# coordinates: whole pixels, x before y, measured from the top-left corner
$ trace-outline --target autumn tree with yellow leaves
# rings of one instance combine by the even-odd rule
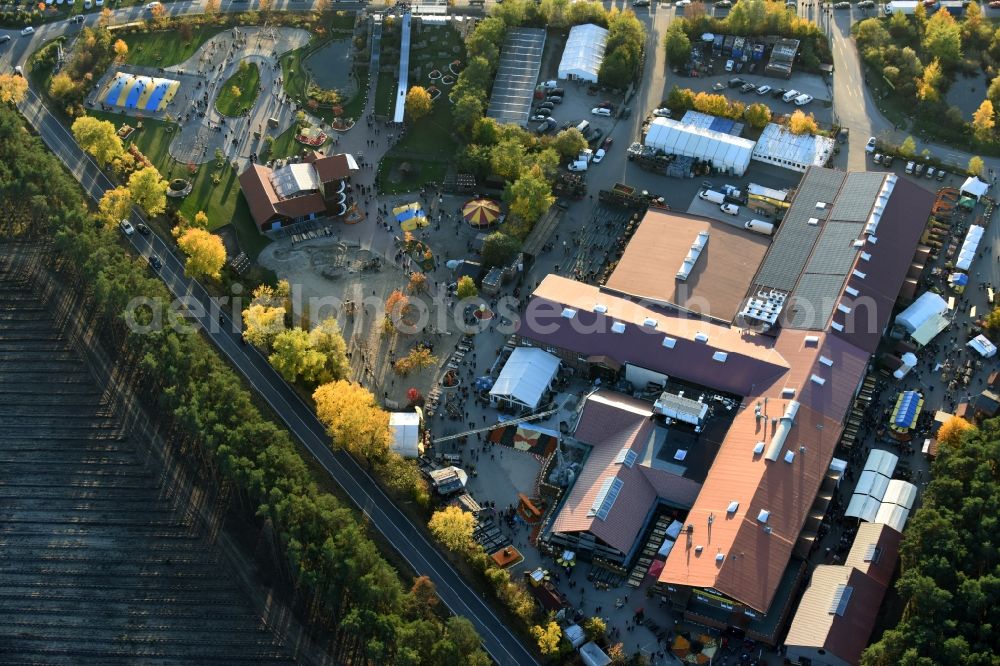
[[[473,534],[476,522],[473,515],[456,506],[448,506],[433,513],[429,523],[429,528],[434,537],[450,550],[461,553],[467,553],[473,546]]]
[[[378,406],[372,393],[362,386],[342,379],[319,386],[313,394],[318,418],[324,424],[334,447],[344,449],[373,465],[387,456],[392,438],[389,423],[389,414]]]

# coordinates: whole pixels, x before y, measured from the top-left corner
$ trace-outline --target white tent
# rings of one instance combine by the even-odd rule
[[[491,398],[530,409],[537,408],[544,394],[557,374],[560,362],[557,357],[540,349],[528,347],[517,347],[512,352],[490,392]]]
[[[925,292],[895,318],[895,323],[909,333],[915,332],[923,323],[937,314],[943,314],[948,311],[948,306],[944,298],[933,292]]]
[[[825,166],[834,153],[835,142],[832,138],[810,134],[794,134],[781,125],[769,123],[758,139],[752,154],[752,159],[803,173],[809,166]]]
[[[967,346],[970,347],[985,358],[991,358],[997,354],[997,346],[983,335],[978,335],[967,343]]]
[[[668,154],[697,158],[710,161],[715,168],[724,170],[738,176],[742,176],[748,167],[755,144],[753,141],[708,129],[686,124],[667,118],[655,118],[650,125],[644,141],[645,145]]]
[[[575,25],[570,31],[558,69],[558,79],[577,79],[596,83],[598,79],[598,72],[603,61],[608,34],[608,30],[593,24]]]
[[[970,176],[964,183],[961,188],[960,193],[966,195],[971,196],[978,200],[988,191],[989,185],[985,182],[981,181],[978,177]]]
[[[392,450],[402,456],[408,458],[417,458],[422,452],[419,433],[420,423],[420,415],[415,412],[392,412],[388,421],[393,434]]]
[[[971,225],[969,228],[960,250],[959,255],[955,263],[955,268],[964,271],[968,271],[972,262],[975,258],[981,240],[985,231],[984,227],[977,225]]]
[[[579,649],[581,659],[586,666],[607,666],[612,663],[611,658],[595,643],[592,641],[582,645]]]

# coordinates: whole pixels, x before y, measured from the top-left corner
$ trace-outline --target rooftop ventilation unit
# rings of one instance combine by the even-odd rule
[[[860,279],[865,279],[866,275],[867,274],[856,269],[855,269],[853,270],[852,271],[852,275],[859,278]]]
[[[848,314],[851,312],[851,308],[842,303],[841,303],[837,306],[838,311]]]
[[[739,507],[739,502],[734,500],[730,502],[727,508],[727,514],[731,515],[735,514]]]
[[[727,352],[718,351],[713,354],[713,360],[720,362],[725,362],[728,356]]]
[[[753,451],[755,455],[760,455],[764,450],[765,446],[765,442],[760,441],[755,444]]]
[[[577,313],[577,310],[570,308],[564,308],[562,311],[562,317],[569,319],[571,319],[575,317]]]
[[[808,224],[812,226],[817,226],[819,223],[819,219],[814,217],[810,217],[812,218],[808,218],[807,223]]]
[[[720,552],[716,554],[715,560],[720,563],[724,561],[725,559],[725,555]]]
[[[607,313],[608,309],[606,305],[598,303],[594,305],[593,312],[601,314]]]
[[[816,204],[816,209],[821,210],[825,209],[827,207],[827,203],[826,202],[818,201]]]
[[[767,509],[761,509],[758,514],[757,521],[763,524],[767,523],[769,519],[770,513]]]
[[[625,333],[626,325],[622,322],[615,321],[611,327],[611,331],[615,333],[620,334]]]
[[[814,374],[810,375],[810,380],[820,386],[825,385],[826,379]]]
[[[703,551],[703,546],[699,545],[695,547],[695,550],[696,554],[700,555]]]
[[[698,331],[696,334],[694,339],[699,342],[708,343],[709,337],[706,333]]]
[[[675,276],[677,280],[683,281],[687,280],[701,253],[708,242],[709,234],[707,231],[701,231],[697,236]]]
[[[662,340],[662,346],[666,348],[671,349],[675,347],[677,340],[674,338],[667,336]]]
[[[822,364],[828,367],[832,367],[834,362],[830,358],[820,355],[818,361]]]
[[[846,293],[852,296],[857,297],[858,296],[860,292],[855,288],[849,286],[845,288],[845,293]]]
[[[866,242],[862,239],[857,239],[853,241],[853,247],[858,248],[863,247],[865,243]]]
[[[861,252],[860,254],[860,258],[865,261],[869,261],[871,258],[871,254],[866,252]]]
[[[656,328],[658,324],[657,320],[652,318],[646,318],[643,323],[643,325],[652,328]]]
[[[815,345],[819,343],[819,336],[813,335],[807,335],[804,339],[805,343],[812,345]]]
[[[784,461],[789,464],[793,462],[795,457],[795,453],[794,452],[789,450],[785,453],[784,457]]]
[[[632,467],[637,458],[637,453],[631,450],[626,446],[620,450],[613,463],[623,465],[628,468]]]
[[[795,396],[796,388],[786,387],[782,389],[782,398],[791,398]]]
[[[776,461],[793,424],[800,405],[797,401],[792,400],[787,403],[784,413],[778,423],[765,456],[766,460]]]
[[[831,328],[839,332],[843,332],[844,331],[844,327],[843,325],[839,323],[834,321],[835,322],[831,322]]]

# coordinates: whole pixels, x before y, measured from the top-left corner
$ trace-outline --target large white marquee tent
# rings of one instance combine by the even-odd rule
[[[573,27],[570,31],[558,69],[558,78],[582,80],[597,83],[599,70],[603,60],[608,34],[608,30],[593,24],[584,24]]]
[[[749,165],[755,144],[753,141],[708,129],[686,124],[667,118],[657,118],[651,123],[644,142],[646,146],[654,148],[669,154],[696,158],[710,161],[715,168],[724,170],[736,176],[742,176]]]
[[[519,347],[514,349],[501,371],[490,393],[491,399],[528,409],[535,409],[557,375],[560,363],[557,357],[540,349],[527,347]]]

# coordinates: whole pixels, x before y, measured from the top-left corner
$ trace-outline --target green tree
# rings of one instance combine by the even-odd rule
[[[481,253],[485,267],[504,266],[508,264],[515,256],[520,249],[521,245],[519,240],[501,231],[495,231],[488,235],[484,240]]]
[[[526,149],[520,141],[513,139],[501,141],[495,145],[491,151],[491,166],[494,174],[507,181],[513,181],[517,179],[521,171],[527,155]]]
[[[140,206],[150,215],[158,215],[166,210],[166,192],[168,188],[168,184],[154,166],[147,166],[131,174],[128,181],[128,188],[131,193],[134,203]]]
[[[678,67],[686,63],[690,57],[691,47],[691,43],[680,22],[674,21],[669,27],[664,38],[667,62],[674,67]]]
[[[764,128],[770,120],[771,116],[771,110],[765,104],[759,103],[755,103],[748,106],[744,113],[744,117],[751,127],[758,129]]]
[[[430,113],[432,106],[432,101],[429,92],[421,86],[412,86],[406,96],[405,107],[406,114],[410,119],[415,121],[426,116]]]
[[[541,653],[545,656],[550,656],[558,654],[562,637],[562,631],[559,625],[555,621],[551,621],[544,625],[537,625],[530,627],[530,632],[537,642]]]
[[[98,207],[98,214],[101,220],[110,226],[118,224],[120,220],[129,218],[132,206],[132,198],[129,189],[125,187],[116,187],[105,192],[99,202]]]
[[[900,156],[906,159],[912,159],[916,154],[916,142],[912,136],[907,136],[905,140],[899,145],[899,152]]]
[[[975,137],[982,142],[988,142],[992,140],[995,123],[995,113],[993,104],[989,99],[985,99],[981,104],[977,110],[973,115],[971,123]]]
[[[209,277],[218,280],[221,276],[221,270],[225,263],[226,253],[222,239],[218,236],[200,228],[189,228],[177,240],[178,246],[187,256],[185,264],[185,274],[193,278]]]
[[[457,128],[464,132],[468,132],[475,122],[482,117],[485,107],[485,105],[481,97],[469,93],[460,96],[455,103],[452,113],[453,119]]]
[[[304,374],[304,380],[313,383],[323,383],[345,378],[348,374],[349,366],[346,344],[337,320],[333,317],[329,317],[321,322],[309,332],[309,344],[312,349],[323,355],[323,364],[315,374]]]
[[[588,147],[587,140],[575,126],[561,131],[555,136],[552,145],[559,154],[565,158],[570,159],[575,158],[582,151]]]
[[[695,96],[692,90],[688,88],[681,88],[674,85],[668,94],[666,101],[666,106],[675,112],[680,112],[689,110],[694,108],[694,104]]]
[[[344,448],[371,465],[388,455],[391,438],[388,413],[379,408],[372,394],[362,386],[342,379],[320,385],[313,393],[318,418],[324,425],[335,447]]]
[[[28,87],[27,79],[22,76],[14,74],[0,74],[0,103],[5,104],[11,104],[15,105],[21,103],[25,97]]]
[[[92,156],[99,166],[104,166],[124,153],[123,146],[114,126],[111,122],[99,120],[89,116],[81,116],[74,121],[71,128],[74,137],[81,148]]]
[[[272,346],[273,351],[269,357],[269,362],[287,382],[295,382],[302,379],[319,377],[323,370],[326,359],[325,355],[312,347],[309,333],[298,327],[283,331],[275,336]]]
[[[941,65],[941,61],[937,58],[924,68],[923,74],[917,85],[917,94],[919,99],[927,102],[934,103],[939,102],[941,98],[941,87],[944,81],[944,74]]]
[[[514,182],[506,187],[505,197],[509,204],[511,213],[532,224],[540,218],[551,206],[555,200],[550,186],[538,168],[534,167],[533,169],[523,174]]]
[[[437,540],[450,550],[462,553],[468,552],[474,544],[473,536],[476,520],[471,514],[453,505],[434,512],[429,522],[429,529]]]
[[[950,67],[958,63],[962,56],[961,29],[959,25],[947,10],[942,8],[934,13],[927,22],[924,32],[922,44],[925,53],[939,61],[943,67]]]
[[[985,164],[981,157],[975,156],[970,158],[967,166],[967,170],[971,175],[982,176],[985,170]]]
[[[478,294],[478,290],[473,279],[469,276],[463,276],[457,281],[456,292],[459,299],[475,298]]]
[[[987,98],[993,103],[994,109],[1000,108],[1000,74],[992,79],[987,91]]]
[[[793,134],[799,135],[804,134],[817,134],[818,128],[815,118],[812,113],[806,114],[800,109],[796,109],[789,118],[789,131]]]

